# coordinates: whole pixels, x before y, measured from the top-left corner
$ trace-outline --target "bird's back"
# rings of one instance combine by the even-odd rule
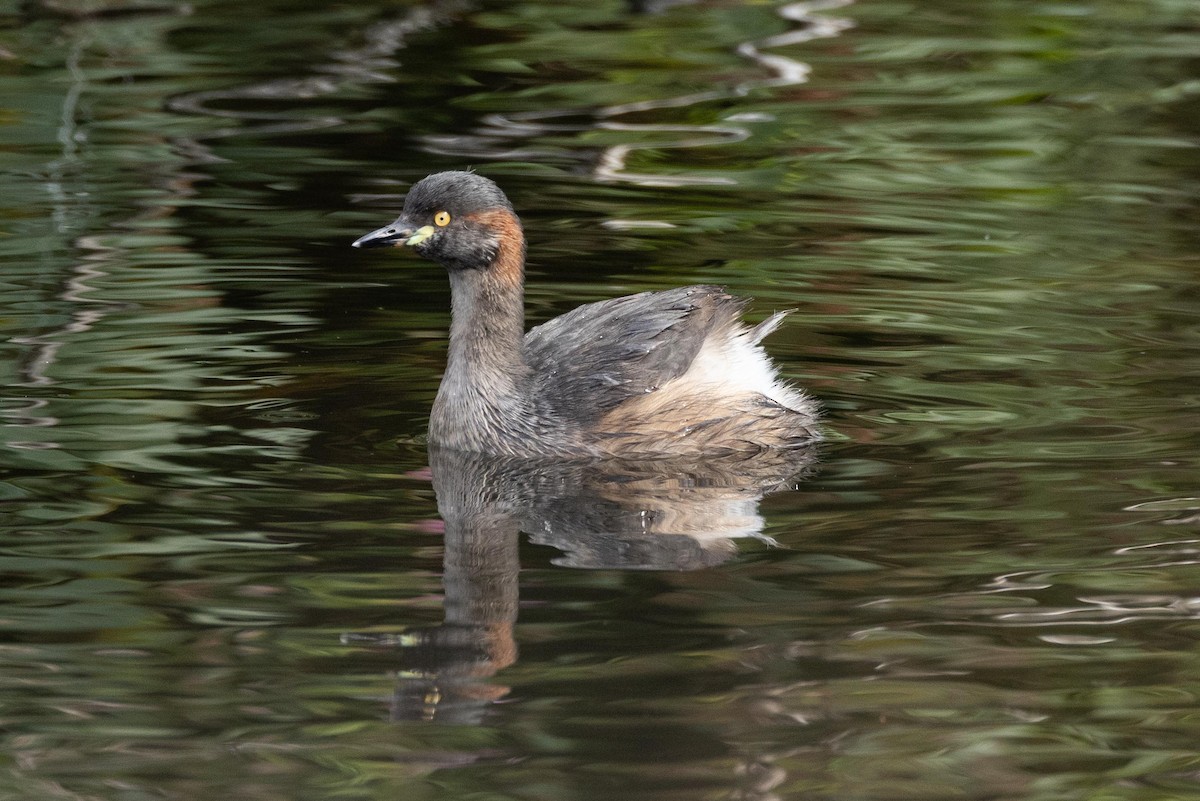
[[[808,398],[779,381],[775,368],[757,343],[783,319],[781,313],[750,330],[739,319],[746,302],[714,286],[691,286],[659,292],[647,292],[585,305],[529,331],[523,343],[537,408],[571,427],[595,451],[617,453],[673,453],[760,450],[766,447],[795,447],[817,440],[815,406]]]

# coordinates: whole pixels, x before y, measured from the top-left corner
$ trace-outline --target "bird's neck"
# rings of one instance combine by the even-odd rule
[[[446,372],[440,394],[502,396],[516,392],[527,371],[523,354],[524,323],[523,290],[525,248],[519,225],[514,219],[515,229],[504,233],[492,263],[485,269],[455,269],[450,271],[452,298],[452,316]]]

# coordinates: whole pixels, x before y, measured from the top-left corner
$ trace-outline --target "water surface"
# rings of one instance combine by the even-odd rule
[[[234,3],[217,0],[0,3],[0,264],[4,286],[0,410],[0,704],[3,798],[822,799],[1157,799],[1199,797],[1197,611],[1200,281],[1197,277],[1197,5],[1191,0],[682,3]],[[756,298],[750,317],[798,308],[769,344],[786,374],[824,402],[830,439],[816,464],[733,473],[695,468],[589,470],[449,460],[421,440],[444,358],[449,292],[441,267],[398,254],[349,250],[349,241],[392,218],[408,185],[431,171],[468,166],[501,182],[522,215],[530,238],[529,322],[616,294],[708,281]]]

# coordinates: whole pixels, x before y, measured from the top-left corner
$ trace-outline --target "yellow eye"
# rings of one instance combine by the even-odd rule
[[[445,211],[438,211],[433,218],[435,224],[440,227],[444,227],[450,223],[451,217],[449,213]]]

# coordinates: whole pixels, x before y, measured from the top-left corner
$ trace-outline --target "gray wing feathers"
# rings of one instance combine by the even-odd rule
[[[557,413],[584,424],[597,419],[629,398],[649,392],[686,371],[707,337],[718,330],[735,324],[746,302],[712,286],[693,286],[659,292],[648,292],[582,306],[529,331],[524,340],[525,358],[538,382],[537,395]],[[767,335],[783,318],[779,313],[753,329],[758,337]]]

